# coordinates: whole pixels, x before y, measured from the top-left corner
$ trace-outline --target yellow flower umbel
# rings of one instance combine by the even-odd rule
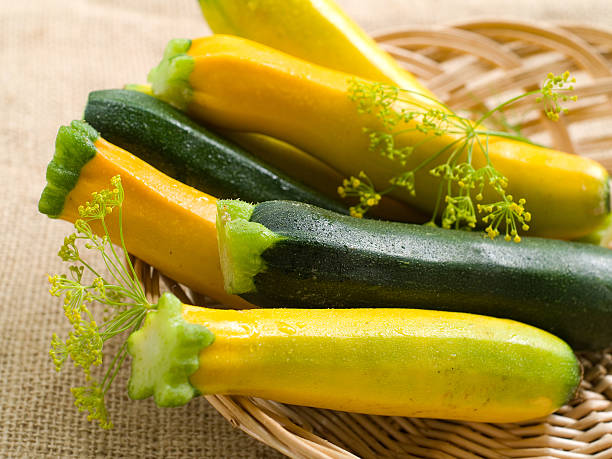
[[[506,194],[508,180],[496,169],[489,159],[488,148],[489,137],[502,137],[530,142],[521,136],[483,129],[483,123],[508,106],[523,98],[539,94],[535,101],[544,104],[544,112],[552,120],[557,120],[560,114],[568,111],[560,103],[576,99],[565,94],[573,89],[572,83],[576,81],[567,73],[557,76],[550,73],[541,88],[515,97],[491,109],[474,122],[459,115],[442,103],[421,94],[432,103],[421,106],[412,99],[406,100],[402,96],[414,93],[381,83],[367,83],[357,80],[352,80],[350,96],[361,114],[375,114],[385,129],[381,131],[364,129],[369,138],[370,151],[397,162],[399,170],[406,166],[408,158],[420,146],[446,134],[454,136],[455,140],[430,156],[415,167],[401,172],[389,180],[390,185],[386,190],[376,191],[365,171],[361,171],[358,178],[346,178],[338,190],[340,197],[353,196],[359,197],[359,203],[351,208],[352,215],[360,217],[380,201],[380,197],[397,188],[404,188],[412,197],[416,195],[415,174],[424,169],[440,180],[436,205],[429,224],[440,222],[442,227],[450,229],[473,229],[480,223],[484,224],[486,236],[494,239],[503,230],[505,240],[520,242],[519,230],[525,231],[529,230],[530,213],[525,211],[525,199],[513,200],[512,196]],[[415,131],[426,135],[417,144],[396,146],[396,137]],[[474,200],[482,202],[485,186],[499,197],[499,201],[474,205]],[[473,164],[473,157],[478,150],[484,157],[484,166],[475,168]],[[410,107],[397,109],[404,102],[410,102]],[[433,166],[441,158],[446,158],[442,164]],[[486,215],[479,218],[475,209]],[[401,124],[404,128],[396,129]]]
[[[52,337],[50,354],[58,372],[69,358],[84,371],[86,386],[71,388],[78,411],[87,411],[89,420],[98,422],[102,428],[107,429],[113,427],[103,399],[127,355],[126,344],[122,346],[114,357],[101,380],[95,378],[92,374],[93,368],[103,364],[103,344],[120,333],[133,331],[139,328],[148,310],[152,309],[137,278],[126,251],[121,226],[121,212],[124,195],[120,179],[117,175],[111,181],[113,188],[93,193],[91,202],[79,207],[80,220],[75,223],[76,232],[66,237],[58,255],[66,262],[71,263],[68,275],[48,276],[51,284],[50,294],[64,298],[63,306],[65,315],[73,329],[66,340],[62,340],[54,333]],[[80,256],[78,241],[84,241],[84,248],[99,251],[112,280],[108,281]],[[126,267],[111,242],[104,218],[116,208],[119,213],[119,232],[122,245],[121,254],[125,256]],[[98,325],[89,307],[94,302],[102,303],[110,310],[112,318]],[[91,225],[93,221],[102,228],[103,236],[95,235]],[[84,278],[85,271],[94,276],[90,284]]]
[[[359,173],[359,177],[352,176],[348,179],[343,180],[343,185],[338,187],[338,193],[342,198],[354,196],[359,198],[359,203],[353,206],[351,206],[350,211],[351,216],[360,218],[372,207],[377,205],[381,198],[381,194],[377,193],[374,188],[373,185],[363,171]]]

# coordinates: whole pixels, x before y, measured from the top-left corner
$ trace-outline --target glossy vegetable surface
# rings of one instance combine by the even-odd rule
[[[104,189],[112,176],[121,175],[127,197],[123,210],[123,220],[127,230],[124,235],[127,248],[131,253],[157,268],[166,275],[225,304],[248,308],[248,303],[237,296],[225,294],[219,263],[215,224],[217,199],[179,182],[161,173],[137,157],[101,138],[98,133],[84,122],[76,121],[70,126],[60,127],[56,142],[56,151],[47,171],[47,184],[39,203],[39,210],[49,216],[74,222],[79,218],[78,206],[90,200],[92,192]],[[112,239],[117,243],[117,213],[111,213],[107,218]]]
[[[274,199],[287,199],[310,203],[342,213],[347,213],[347,207],[298,182],[271,166],[259,160],[242,148],[192,121],[186,115],[162,101],[137,91],[119,90],[105,90],[90,93],[84,116],[85,120],[111,142],[131,152],[164,173],[190,186],[220,198],[237,198],[252,202],[259,202]]]
[[[288,142],[308,152],[347,176],[365,170],[378,190],[389,186],[388,180],[398,173],[397,163],[370,151],[368,135],[363,132],[364,127],[376,130],[383,129],[376,115],[360,114],[355,103],[349,99],[349,87],[355,77],[314,65],[252,42],[230,36],[213,36],[192,41],[173,42],[166,51],[165,59],[150,75],[155,93],[188,110],[193,116],[224,128],[264,133]],[[609,178],[604,168],[592,160],[513,140],[492,136],[486,142],[491,163],[507,178],[509,194],[526,199],[529,210],[534,217],[529,234],[564,239],[580,237],[595,230],[607,216],[610,207]],[[433,213],[438,194],[438,180],[424,170],[416,174],[416,197],[401,188],[393,191],[392,196],[410,204],[429,214]],[[450,133],[435,138],[417,147],[407,160],[405,168],[409,169],[457,140]],[[419,145],[426,135],[415,130],[397,137],[396,146]],[[477,168],[485,165],[475,146],[473,166]],[[494,201],[485,193],[485,203]]]
[[[291,145],[268,136],[252,133],[245,133],[233,131],[224,131],[223,134],[237,143],[256,156],[286,172],[291,177],[319,191],[332,198],[340,199],[337,191],[338,185],[343,179],[342,175],[318,159],[307,154]],[[427,216],[404,203],[384,195],[378,206],[372,209],[368,217],[397,221],[425,223],[427,220]],[[354,203],[354,200],[345,199],[345,203]]]
[[[414,76],[405,70],[331,0],[257,0],[246,5],[241,0],[200,0],[200,7],[213,33],[235,35],[255,41],[319,65],[376,81],[381,81],[434,97]],[[291,145],[283,145],[273,137],[248,133],[238,133],[230,137],[248,150],[252,148],[256,155],[300,181],[332,197],[337,195],[337,188],[344,177],[335,170],[323,163],[314,163],[311,156]],[[409,206],[403,205],[386,195],[372,211],[372,215],[397,221],[426,222],[428,216]]]
[[[238,198],[254,202],[259,202],[272,199],[292,199],[317,205],[346,214],[350,201],[343,201],[338,195],[337,186],[342,180],[342,176],[328,165],[285,142],[260,134],[223,130],[218,134],[198,125],[177,110],[162,101],[148,97],[146,90],[151,87],[136,87],[131,91],[115,90],[104,90],[91,93],[85,111],[84,118],[112,142],[132,152],[163,172],[184,183],[221,198]],[[403,221],[425,222],[427,217],[403,203],[385,196],[378,206],[370,214],[374,217]]]
[[[401,309],[296,310],[286,309],[233,311],[212,309],[183,305],[171,295],[161,297],[157,311],[150,312],[144,326],[129,338],[128,349],[133,358],[129,394],[136,399],[153,395],[159,405],[170,406],[185,403],[198,391],[204,394],[227,394],[255,396],[287,403],[371,414],[426,417],[493,422],[513,422],[547,415],[571,399],[580,380],[580,369],[576,357],[565,343],[550,334],[517,322],[467,314]],[[193,387],[187,385],[187,376]]]
[[[255,41],[319,65],[359,76],[370,80],[391,83],[399,87],[434,96],[427,89],[376,44],[374,40],[343,12],[333,0],[260,0],[250,1],[247,6],[242,0],[200,0],[200,6],[207,21],[214,33],[235,35]]]
[[[283,172],[288,176],[338,201],[337,184],[343,179],[339,173],[318,159],[285,142],[262,134],[219,129],[218,133],[223,137],[238,145],[258,158]],[[137,91],[149,95],[153,95],[151,85],[130,84],[123,87],[132,91]],[[406,207],[398,203],[398,207]]]
[[[223,130],[222,134],[267,163],[274,165],[293,178],[329,196],[333,196],[338,199],[337,186],[342,180],[342,175],[320,160],[306,153],[287,143],[262,134],[241,132],[229,130]]]
[[[252,205],[235,201],[218,201],[219,247],[226,288],[255,304],[266,307],[410,307],[467,312],[512,319],[536,326],[559,336],[576,349],[599,349],[612,345],[612,251],[591,245],[538,238],[526,238],[519,244],[485,238],[481,234],[416,225],[360,219],[340,215],[300,203],[276,201]]]

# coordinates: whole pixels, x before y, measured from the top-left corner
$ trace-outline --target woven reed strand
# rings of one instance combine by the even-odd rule
[[[577,94],[579,99],[560,123],[551,123],[533,106],[523,104],[506,114],[509,121],[519,116],[522,132],[529,136],[545,136],[548,144],[563,151],[579,153],[597,160],[612,172],[612,31],[576,24],[538,25],[522,22],[492,20],[462,23],[444,27],[413,28],[383,32],[375,35],[380,44],[450,106],[457,110],[487,110],[502,95],[530,90],[540,85],[548,72],[559,73],[569,70],[578,78]],[[511,424],[494,424],[366,415],[287,405],[259,399],[233,396],[206,396],[207,400],[234,426],[291,458],[367,458],[390,457],[442,458],[513,458],[540,457],[612,459],[612,348],[605,351],[580,354],[585,376],[577,399],[546,418]],[[160,291],[160,277],[169,289],[183,301],[194,304],[208,304],[208,299],[194,292],[186,292],[182,287],[139,260],[135,260],[136,268],[151,301],[156,301]]]

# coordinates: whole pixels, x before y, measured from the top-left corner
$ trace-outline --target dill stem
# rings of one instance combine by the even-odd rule
[[[100,274],[99,275],[95,269],[94,269],[79,256],[78,257],[76,261],[79,262],[86,268],[96,277],[101,277]]]
[[[125,341],[119,350],[115,355],[101,383],[103,394],[105,394],[110,387],[118,372],[121,367],[124,360],[127,355],[127,341]]]
[[[460,141],[465,140],[460,138],[450,143],[433,155],[429,157],[423,161],[412,170],[412,172],[416,172],[415,173],[436,159],[451,148]]]
[[[486,139],[486,149],[482,144],[480,138],[480,136],[476,136],[476,140],[487,162],[487,166],[492,167],[492,165],[488,152],[488,144],[489,138],[487,134]]]
[[[422,109],[428,110],[432,107],[425,105],[419,105],[416,101],[410,100],[401,99],[399,94],[406,93],[418,96],[418,98],[423,98],[443,108],[448,112],[454,114],[453,110],[443,102],[435,98],[419,92],[414,90],[403,89],[399,89],[398,100],[408,104],[411,104]]]
[[[108,371],[106,373],[104,378],[102,382],[103,389],[103,393],[105,394],[114,380],[124,361],[127,356],[127,340],[123,342],[123,343],[120,349],[113,359]],[[138,319],[132,328],[132,331],[139,329],[144,319],[145,311],[143,313]],[[111,375],[109,380],[109,374],[114,367],[114,370]],[[118,362],[117,360],[119,356],[121,356]]]
[[[120,241],[124,257],[131,273],[131,285],[137,290],[140,297],[144,303],[148,304],[146,297],[131,261],[130,257],[125,244],[123,232],[122,217],[122,205],[120,205],[118,210],[119,216],[118,218],[119,222],[119,231]]]
[[[489,130],[485,131],[475,130],[474,132],[479,136],[499,137],[522,142],[533,145],[543,146],[526,138],[522,136],[504,132],[502,131],[497,131]]]
[[[105,339],[109,339],[116,335],[125,331],[131,327],[131,323],[135,320],[134,316],[138,317],[146,312],[146,308],[138,306],[123,312],[119,314],[114,318],[106,323],[105,326],[106,327],[103,333],[105,335]]]
[[[132,283],[130,278],[126,276],[125,269],[121,262],[117,266],[116,262],[103,251],[101,251],[104,260],[106,265],[116,282],[122,285],[131,285]],[[106,236],[108,237],[109,244],[108,244],[113,256],[114,256],[115,260],[120,260],[114,248],[114,244],[111,242],[109,233],[104,217],[100,221]]]
[[[501,110],[507,106],[521,99],[534,95],[541,93],[540,89],[536,90],[530,91],[514,97],[500,104],[487,112],[480,118],[474,123],[476,127],[480,125],[494,113]]]

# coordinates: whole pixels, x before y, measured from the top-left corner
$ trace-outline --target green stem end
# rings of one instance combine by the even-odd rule
[[[225,289],[228,293],[237,294],[256,292],[254,277],[259,273],[265,271],[266,267],[265,263],[261,256],[264,251],[282,238],[259,223],[249,221],[255,207],[251,204],[235,200],[219,200],[217,204],[217,230],[219,251]]]
[[[156,404],[162,407],[172,407],[184,405],[200,392],[189,383],[189,377],[199,369],[199,353],[214,342],[215,335],[204,326],[187,322],[182,315],[182,303],[173,294],[167,293],[160,298],[156,309],[148,312],[143,327],[129,336],[127,343],[127,349],[132,358],[131,374],[128,386],[128,395],[133,399],[142,399],[153,396]]]
[[[58,218],[63,210],[67,196],[77,183],[83,166],[96,155],[96,148],[94,144],[100,136],[97,131],[84,121],[75,120],[68,126],[61,126],[56,137],[55,153],[47,168],[46,177],[47,183],[41,195],[38,206],[40,212],[52,218]]]
[[[191,46],[191,40],[185,39],[173,39],[168,44],[166,48],[161,62],[149,72],[147,79],[151,85],[153,95],[167,102],[181,110],[186,109],[192,97],[193,90],[189,81],[189,77],[195,66],[195,62],[193,57],[186,54]]]

